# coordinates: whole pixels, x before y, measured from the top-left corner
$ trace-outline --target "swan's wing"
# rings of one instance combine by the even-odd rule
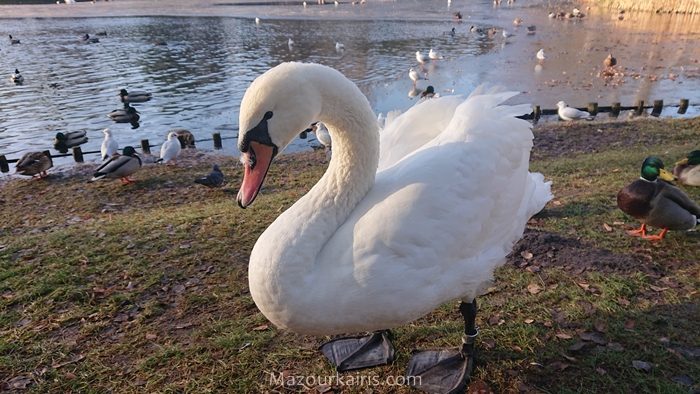
[[[390,116],[391,112],[387,115],[384,128],[380,134],[380,157],[378,171],[391,166],[411,152],[423,146],[443,131],[452,118],[456,107],[465,100],[461,96],[449,96],[436,99],[428,100],[414,106],[394,119]]]
[[[528,171],[529,155],[533,137],[528,123],[511,116],[523,110],[520,106],[488,108],[494,102],[499,102],[503,97],[472,97],[458,108],[448,127],[426,147],[414,152],[393,166],[377,174],[375,185],[324,247],[318,257],[320,275],[331,283],[342,283],[342,277],[352,277],[359,285],[351,286],[353,291],[376,291],[368,297],[381,297],[381,306],[389,316],[393,311],[406,311],[405,303],[411,303],[410,313],[418,317],[430,311],[447,299],[474,297],[490,281],[494,269],[501,264],[514,243],[521,237],[527,220],[552,197],[541,175],[531,175]],[[367,299],[367,295],[355,297],[345,293],[343,299]],[[406,316],[396,316],[397,325]]]

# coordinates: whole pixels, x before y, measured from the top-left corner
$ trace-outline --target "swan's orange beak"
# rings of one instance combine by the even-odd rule
[[[274,147],[252,141],[249,146],[248,151],[242,154],[242,160],[244,164],[244,175],[242,184],[237,197],[238,204],[241,208],[245,208],[253,202],[258,194],[262,185],[275,153]]]

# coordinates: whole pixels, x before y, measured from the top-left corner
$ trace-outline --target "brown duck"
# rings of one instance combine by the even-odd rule
[[[19,174],[29,176],[38,176],[38,178],[43,178],[47,176],[46,171],[53,166],[53,163],[51,157],[42,152],[28,152],[16,163],[16,172]]]
[[[662,240],[668,230],[689,230],[695,228],[700,220],[700,206],[689,198],[685,193],[676,187],[664,181],[671,181],[675,178],[669,171],[665,170],[662,160],[657,157],[649,156],[644,160],[641,170],[641,177],[620,190],[617,196],[618,207],[624,212],[638,219],[642,224],[640,228],[628,233],[650,240]],[[662,232],[657,235],[646,235],[646,225],[662,228]]]

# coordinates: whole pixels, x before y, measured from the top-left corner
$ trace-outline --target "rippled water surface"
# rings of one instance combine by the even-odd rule
[[[406,71],[416,65],[414,51],[434,48],[447,58],[424,68],[438,92],[466,93],[481,82],[497,83],[525,92],[516,101],[536,103],[550,109],[560,98],[578,106],[594,100],[605,106],[614,100],[630,106],[634,101],[660,99],[676,104],[681,97],[700,102],[700,20],[682,16],[629,15],[621,22],[606,10],[594,10],[582,21],[549,20],[547,5],[518,4],[511,8],[493,8],[491,1],[474,2],[454,1],[450,9],[444,1],[420,1],[374,2],[362,7],[348,4],[304,7],[300,5],[235,5],[211,2],[196,7],[184,2],[165,7],[156,2],[81,3],[74,5],[0,6],[0,48],[0,102],[0,153],[15,158],[25,151],[48,149],[57,131],[86,130],[90,139],[83,150],[99,149],[103,128],[110,127],[122,147],[145,138],[160,144],[169,128],[182,127],[192,130],[197,138],[209,138],[215,130],[230,138],[237,133],[238,104],[246,88],[256,76],[279,63],[292,60],[322,63],[339,69],[361,87],[377,112],[406,108],[416,101],[408,95],[412,87]],[[137,130],[126,124],[114,124],[105,114],[121,106],[117,94],[120,88],[151,91],[154,99],[136,106],[142,117]],[[620,83],[612,83],[597,76],[607,52],[614,52],[626,74]],[[515,35],[505,40],[501,35],[469,34],[469,26],[506,28]],[[537,26],[536,35],[526,35],[524,26],[518,29],[510,23],[516,15]],[[26,79],[24,85],[13,85],[8,75],[18,67]],[[97,32],[106,32],[97,44],[86,44],[79,39],[86,32],[96,37]],[[534,53],[543,47],[549,58],[537,69]],[[454,23],[450,14],[459,9],[466,16],[462,23]],[[235,140],[225,140],[226,151],[235,152]],[[22,40],[20,45],[9,45],[8,33]],[[309,141],[298,140],[293,148],[308,147]],[[335,50],[336,40],[346,45],[343,53]],[[260,15],[262,22],[257,26],[251,17]],[[290,49],[286,42],[290,37],[297,43]],[[456,36],[445,34],[455,26]]]

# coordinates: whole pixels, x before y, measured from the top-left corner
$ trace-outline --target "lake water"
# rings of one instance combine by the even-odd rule
[[[208,138],[216,131],[229,138],[237,134],[238,107],[245,89],[256,76],[283,61],[319,62],[338,69],[360,86],[377,112],[406,108],[416,102],[408,95],[413,86],[407,76],[408,68],[416,65],[414,51],[434,48],[447,58],[424,68],[438,93],[467,93],[480,83],[495,83],[524,92],[514,101],[535,103],[551,109],[559,99],[580,107],[593,100],[605,106],[616,100],[630,106],[639,98],[648,102],[658,98],[675,105],[682,97],[700,103],[700,17],[627,13],[621,22],[612,11],[591,9],[583,20],[554,20],[547,17],[549,11],[568,7],[549,7],[546,2],[517,1],[513,6],[494,7],[491,1],[438,1],[429,0],[383,1],[369,0],[367,5],[318,5],[312,0],[305,9],[299,2],[243,5],[232,2],[187,2],[179,0],[165,3],[157,1],[121,1],[52,5],[0,5],[0,72],[7,74],[0,79],[0,153],[14,159],[26,151],[49,149],[56,131],[86,130],[90,139],[82,150],[99,150],[103,129],[109,127],[122,147],[147,138],[153,143],[162,142],[168,129],[180,126],[191,130],[198,139]],[[141,116],[140,127],[114,123],[105,115],[121,106],[117,95],[120,88],[151,91],[154,99],[136,106]],[[613,52],[626,75],[617,84],[597,77],[607,52]],[[499,28],[496,36],[469,33],[470,26]],[[85,32],[95,37],[98,32],[106,32],[97,44],[86,44],[79,39]],[[26,79],[23,85],[14,85],[8,77],[18,67]],[[536,51],[543,47],[548,59],[537,69]],[[293,149],[305,149],[314,140],[296,140]],[[226,152],[236,153],[235,140],[224,140]],[[459,9],[465,18],[457,24],[450,15]],[[21,45],[10,45],[8,33],[21,40]],[[507,28],[514,36],[504,40],[500,28]],[[536,35],[527,35],[526,25],[536,25]],[[517,29],[511,21],[520,16],[525,22]],[[335,41],[344,43],[344,52],[335,51]],[[286,42],[290,37],[297,43],[290,49]],[[698,115],[697,108],[691,108],[688,116]],[[252,18],[257,16],[263,20],[257,26]],[[445,34],[455,27],[456,36]],[[198,145],[210,149],[210,141]]]

